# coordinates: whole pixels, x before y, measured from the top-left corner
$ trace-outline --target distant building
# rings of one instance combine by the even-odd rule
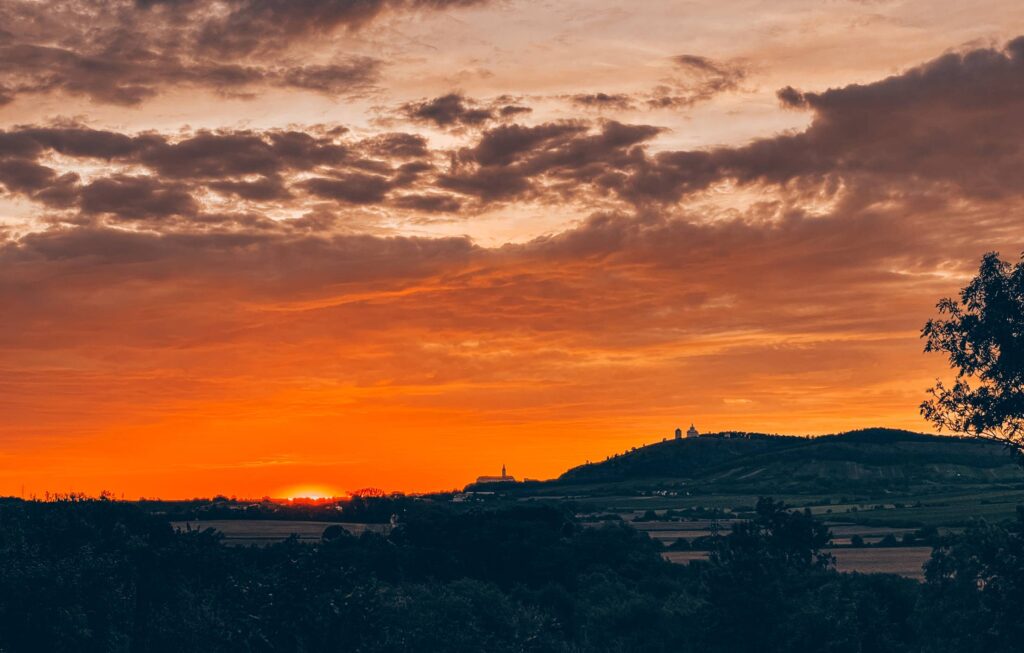
[[[504,464],[503,463],[500,476],[481,476],[477,478],[476,483],[480,484],[487,483],[517,482],[516,481],[515,477],[508,475]]]
[[[691,425],[685,434],[685,438],[694,438],[699,437],[699,433],[691,422]],[[681,428],[675,428],[675,439],[680,440],[684,438],[684,434]]]

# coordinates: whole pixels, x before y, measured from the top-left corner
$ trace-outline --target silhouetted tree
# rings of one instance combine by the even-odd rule
[[[729,652],[815,650],[808,643],[822,639],[817,633],[828,631],[831,617],[825,612],[810,614],[804,611],[808,604],[818,600],[815,596],[836,577],[831,556],[823,550],[830,538],[828,527],[813,518],[809,512],[788,510],[784,504],[768,498],[758,500],[753,519],[735,524],[730,534],[715,543],[703,574],[703,595],[708,607],[701,617],[704,649]]]
[[[1024,465],[1024,261],[1011,265],[994,253],[985,254],[977,276],[961,291],[959,299],[945,298],[936,305],[943,318],[928,320],[922,331],[922,337],[926,339],[925,352],[943,352],[956,372],[955,382],[949,387],[939,381],[929,391],[931,398],[921,404],[921,414],[940,429],[967,434],[1004,443],[1014,449]]]
[[[926,581],[918,610],[919,629],[922,636],[922,650],[937,653],[1008,653],[1021,650],[1024,639],[1024,623],[1019,616],[1024,601],[1024,507],[1018,509],[1017,521],[1001,524],[975,522],[962,534],[948,537],[937,547],[925,567]]]

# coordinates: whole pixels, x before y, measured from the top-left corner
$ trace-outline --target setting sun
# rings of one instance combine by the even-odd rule
[[[348,497],[347,493],[338,491],[323,485],[302,485],[282,490],[277,496],[282,497],[292,502],[300,501],[311,501],[316,502],[328,500],[341,499]]]

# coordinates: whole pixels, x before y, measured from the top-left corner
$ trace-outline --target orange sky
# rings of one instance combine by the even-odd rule
[[[0,494],[109,490],[127,496],[286,495],[298,487],[422,491],[458,487],[505,464],[516,477],[549,478],[574,465],[669,436],[676,426],[812,434],[876,425],[926,430],[916,408],[945,364],[923,354],[918,332],[940,297],[957,291],[989,249],[1012,258],[1024,249],[1024,123],[1024,6],[1016,2],[645,2],[636,6],[592,0],[550,3],[498,0],[132,1],[0,2],[0,203]]]

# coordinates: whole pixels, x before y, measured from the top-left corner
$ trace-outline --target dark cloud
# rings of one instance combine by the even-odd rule
[[[392,182],[385,176],[359,173],[351,173],[331,178],[319,177],[311,178],[301,182],[302,187],[315,196],[320,198],[358,205],[381,203],[392,187]]]
[[[635,107],[633,99],[630,95],[618,93],[612,94],[597,92],[599,93],[581,94],[573,95],[569,97],[570,101],[575,105],[586,108],[597,109],[630,110]]]
[[[245,200],[265,202],[274,201],[278,202],[290,199],[292,195],[284,181],[280,177],[272,176],[270,177],[261,177],[252,181],[245,181],[227,180],[210,182],[207,187],[223,194],[233,195]]]
[[[1024,193],[1024,121],[1024,38],[998,49],[986,48],[950,54],[881,81],[811,93],[785,88],[778,93],[784,106],[812,113],[807,129],[754,140],[746,145],[687,151],[655,151],[648,144],[662,130],[652,125],[630,125],[614,121],[480,124],[468,137],[468,145],[449,151],[432,150],[423,135],[390,133],[349,141],[341,128],[200,131],[174,138],[156,133],[125,134],[76,125],[26,126],[0,132],[0,181],[6,192],[31,198],[47,206],[133,219],[145,216],[201,214],[196,205],[206,190],[255,202],[291,202],[314,198],[355,205],[379,204],[424,211],[449,212],[465,209],[463,200],[451,200],[451,192],[478,203],[568,199],[604,206],[611,201],[643,207],[677,203],[720,182],[773,185],[788,194],[832,201],[846,193],[871,201],[886,201],[887,192],[956,194],[974,198],[995,198]],[[478,105],[453,94],[454,101],[424,103],[432,124],[466,125],[465,113]],[[110,174],[89,177],[89,186],[83,186],[73,165],[53,161],[50,154],[109,162]],[[691,57],[685,65],[696,70],[719,71],[722,64]],[[125,211],[103,198],[125,194]],[[492,106],[514,106],[509,98],[496,98]],[[156,180],[151,184],[136,168],[142,167]]]
[[[342,64],[304,66],[286,69],[279,75],[282,85],[316,91],[332,95],[348,93],[363,89],[369,89],[378,78],[382,63],[378,60],[366,57],[359,57]]]
[[[185,188],[177,184],[166,184],[151,177],[139,176],[117,175],[94,181],[81,187],[81,209],[87,213],[108,214],[121,219],[138,220],[146,220],[166,218],[172,216],[186,216],[195,215],[199,210],[199,205]]]
[[[747,67],[741,63],[716,61],[703,56],[684,54],[672,58],[682,76],[669,78],[666,83],[656,88],[647,100],[647,104],[652,108],[671,108],[690,107],[696,104],[707,101],[720,94],[738,89],[741,83],[749,74]]]
[[[409,118],[415,121],[430,123],[441,127],[464,126],[476,126],[484,124],[494,118],[494,112],[489,108],[480,108],[472,106],[465,97],[457,93],[452,93],[429,100],[404,104],[400,110]]]
[[[703,151],[662,153],[649,160],[624,184],[630,194],[669,200],[727,178],[741,183],[802,184],[835,183],[894,186],[918,183],[951,185],[968,196],[993,197],[1024,192],[1024,123],[1017,118],[1024,109],[1024,37],[997,49],[986,48],[949,54],[879,82],[835,88],[818,94],[783,88],[778,96],[786,106],[813,111],[813,123],[803,132],[756,140],[747,146]]]
[[[129,106],[139,104],[168,88],[203,87],[234,94],[248,93],[272,86],[303,89],[335,96],[361,94],[372,89],[384,62],[368,57],[337,57],[325,64],[291,65],[278,54],[292,43],[343,28],[357,29],[384,12],[431,11],[476,4],[486,0],[232,0],[212,6],[211,2],[100,0],[88,3],[68,0],[40,3],[25,0],[0,0],[0,23],[9,27],[0,40],[0,104],[8,103],[19,95],[60,92],[87,97],[97,102]]]
[[[527,114],[532,113],[533,109],[527,106],[515,104],[506,104],[498,106],[497,113],[503,118],[511,118]]]
[[[547,123],[531,127],[516,124],[500,126],[483,133],[477,144],[470,152],[472,159],[482,166],[507,165],[524,154],[559,145],[567,138],[585,132],[587,128],[585,124],[576,122],[561,122],[559,123]]]
[[[512,118],[532,112],[532,108],[515,103],[514,99],[508,96],[501,96],[488,103],[483,103],[466,97],[460,93],[450,93],[436,98],[403,104],[398,110],[399,114],[413,121],[445,128],[479,127],[496,120]]]
[[[62,48],[23,43],[0,46],[0,78],[10,90],[11,95],[61,91],[74,95],[83,95],[99,102],[122,105],[136,105],[158,92],[154,81],[163,77],[167,72],[161,65],[161,61],[150,52],[102,52],[86,54]]]
[[[338,138],[344,129],[201,131],[175,139],[153,133],[130,135],[78,126],[36,126],[0,131],[0,184],[7,193],[29,197],[54,208],[79,208],[83,213],[125,220],[137,220],[172,215],[208,220],[198,208],[204,190],[249,201],[284,203],[296,197],[291,187],[296,185],[315,197],[353,204],[383,203],[389,190],[419,184],[423,176],[434,169],[430,162],[413,160],[429,155],[424,138],[408,134],[388,134],[348,144]],[[77,174],[61,172],[43,162],[52,153],[83,160],[101,160],[108,163],[108,171],[81,185]],[[312,172],[317,175],[297,182],[297,174]],[[142,166],[149,175],[124,172]]]
[[[234,0],[229,3],[230,11],[225,15],[207,19],[199,29],[197,44],[200,48],[225,56],[247,55],[260,50],[276,49],[293,40],[314,35],[328,34],[339,29],[359,29],[387,10],[397,11],[438,10],[483,4],[486,0]]]
[[[1024,123],[1017,118],[1024,110],[1024,37],[1000,49],[984,48],[945,56],[882,81],[809,94],[786,88],[778,96],[788,106],[814,112],[812,123],[805,131],[756,140],[745,146],[651,153],[635,146],[657,133],[656,129],[608,123],[598,137],[579,124],[553,124],[530,127],[507,125],[483,132],[477,146],[459,152],[460,167],[440,179],[443,187],[489,200],[534,194],[541,188],[562,192],[560,181],[582,183],[635,204],[673,203],[718,182],[777,184],[794,190],[817,188],[834,195],[842,187],[846,192],[871,193],[878,188],[911,187],[915,184],[951,184],[967,196],[993,197],[1024,192]],[[697,56],[678,60],[689,69],[725,78],[723,65]]]
[[[227,64],[191,60],[174,54],[133,48],[84,54],[63,48],[28,44],[0,46],[0,78],[5,84],[5,95],[10,101],[18,94],[40,94],[58,91],[87,97],[97,102],[128,106],[137,105],[170,87],[204,87],[225,92],[240,92],[275,86],[305,89],[330,95],[355,95],[371,90],[379,76],[382,62],[364,56],[329,65],[287,67]]]
[[[0,154],[35,157],[47,150],[75,158],[112,160],[145,165],[162,176],[182,179],[274,173],[289,170],[307,170],[324,165],[339,165],[349,158],[350,148],[331,135],[292,130],[237,130],[201,131],[177,140],[155,133],[127,134],[76,126],[28,126],[0,132]]]
[[[176,142],[163,141],[141,151],[137,160],[164,176],[178,178],[217,178],[248,175],[274,175],[290,170],[309,170],[322,165],[338,166],[349,157],[349,149],[331,138],[295,131],[256,132],[252,131],[221,131],[217,132],[200,132],[193,136]]]
[[[439,180],[440,186],[475,196],[484,201],[503,200],[539,193],[543,185],[551,185],[558,194],[582,194],[587,184],[599,190],[608,185],[607,177],[622,174],[644,156],[635,147],[657,135],[662,129],[644,125],[627,125],[609,120],[594,134],[584,122],[547,123],[531,127],[519,125],[504,125],[484,132],[476,146],[459,151],[454,169]]]
[[[396,197],[391,203],[397,207],[431,213],[457,213],[461,207],[461,202],[455,196],[442,194],[410,194]]]
[[[535,188],[530,179],[555,172],[594,184],[634,204],[678,202],[686,196],[723,181],[779,185],[795,192],[822,192],[834,196],[840,189],[873,198],[879,189],[913,189],[917,185],[934,185],[947,194],[952,189],[968,196],[991,198],[1024,192],[1024,123],[1017,118],[1024,109],[1024,41],[1022,37],[999,49],[986,48],[951,54],[876,83],[848,86],[817,93],[784,88],[778,94],[784,105],[813,112],[812,124],[805,130],[756,140],[745,146],[651,153],[637,148],[603,161],[591,145],[589,159],[583,156],[574,166],[548,167],[551,155],[544,149],[581,148],[592,136],[576,137],[554,147],[529,143],[527,138],[513,138],[527,153],[517,152],[513,170],[523,176],[515,182],[503,180],[518,193]],[[721,65],[702,58],[688,57],[680,62],[697,71],[720,71]],[[492,139],[485,133],[481,145]]]
[[[363,140],[360,144],[365,151],[372,155],[389,157],[408,158],[424,157],[429,155],[427,139],[419,134],[399,133],[388,133]]]
[[[0,142],[4,139],[20,139],[27,143],[31,143],[30,149],[37,154],[45,148],[66,156],[81,158],[91,158],[109,160],[130,158],[149,148],[158,147],[166,143],[166,138],[155,134],[141,134],[132,136],[107,130],[97,130],[80,126],[57,126],[53,127],[25,127],[11,130],[0,136]]]

